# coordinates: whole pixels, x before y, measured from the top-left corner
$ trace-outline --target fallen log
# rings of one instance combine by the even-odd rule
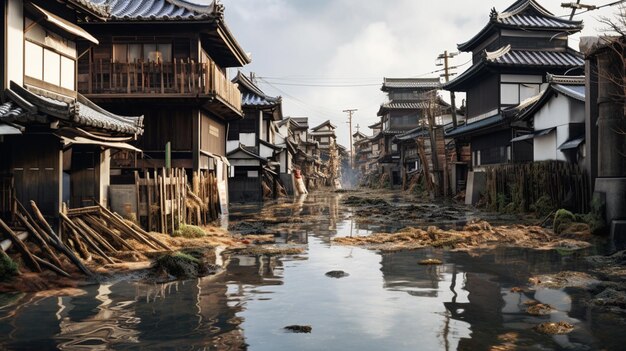
[[[66,277],[70,279],[71,275],[60,268],[51,263],[44,260],[34,255],[35,261],[36,259],[38,263],[52,271],[58,274]]]
[[[13,242],[11,239],[7,239],[0,242],[0,248],[5,252],[12,246]],[[26,239],[28,237],[28,233],[27,232],[24,232],[17,234],[18,238],[22,241]]]
[[[31,206],[36,217],[49,235],[52,244],[57,250],[61,252],[73,262],[85,275],[89,276],[93,276],[93,273],[83,264],[81,260],[64,245],[60,240],[58,236],[52,229],[49,224],[45,219],[38,208],[35,202],[31,200]]]
[[[137,251],[120,236],[104,225],[95,218],[89,215],[85,215],[82,219],[92,226],[92,229],[98,229],[99,233],[103,233],[112,239],[121,246],[131,251]]]
[[[65,222],[71,230],[75,230],[77,234],[85,240],[94,251],[108,262],[113,264],[114,262],[92,239],[91,237],[80,228],[69,218],[63,214],[61,214],[61,217]]]
[[[62,269],[51,263],[46,261],[39,257],[33,254],[33,258],[42,266],[56,273],[68,277],[72,277],[68,273],[62,270]],[[0,245],[2,248],[3,254],[6,255],[4,252],[10,248],[13,243],[11,240],[8,239],[1,242]],[[29,233],[27,232],[23,232],[17,235],[20,241],[24,241],[28,237]]]
[[[36,223],[31,223],[23,214],[17,213],[18,218],[26,228],[37,240],[40,244],[43,252],[45,252],[54,263],[58,266],[62,266],[62,265],[56,254],[51,249],[46,240],[43,239],[42,234],[42,230],[38,227]]]
[[[103,211],[103,215],[107,216],[110,223],[116,227],[120,230],[126,233],[135,239],[147,245],[153,249],[153,250],[157,251],[159,250],[153,243],[149,241],[138,232],[136,231],[130,226],[126,222],[122,217],[117,214],[113,213],[100,204],[98,204]]]
[[[105,249],[109,252],[117,252],[119,251],[112,246],[97,233],[90,228],[83,220],[79,218],[74,218],[76,223],[83,232],[84,234],[88,235],[97,243],[104,249]]]
[[[9,237],[17,249],[20,253],[24,260],[27,265],[36,272],[42,272],[41,268],[31,253],[26,246],[18,237],[15,233],[4,221],[0,219],[0,227]]]

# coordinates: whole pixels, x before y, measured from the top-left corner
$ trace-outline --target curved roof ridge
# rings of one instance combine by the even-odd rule
[[[505,46],[504,46],[497,50],[490,52],[489,52],[485,50],[484,53],[486,59],[490,61],[492,61],[508,53],[511,49],[511,45],[509,44]]]

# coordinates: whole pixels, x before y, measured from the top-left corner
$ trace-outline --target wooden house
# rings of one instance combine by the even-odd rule
[[[318,143],[321,154],[322,159],[328,156],[327,153],[329,149],[331,144],[336,143],[336,139],[337,139],[335,131],[337,127],[328,120],[310,130],[309,135],[310,139]]]
[[[437,96],[436,91],[441,85],[438,78],[385,78],[381,90],[388,94],[388,101],[382,104],[378,113],[381,119],[381,135],[379,140],[380,154],[378,161],[381,168],[381,174],[386,174],[392,187],[402,184],[400,161],[400,152],[393,140],[395,136],[416,128],[423,124],[430,110],[434,110],[443,105],[443,101]]]
[[[311,190],[315,189],[321,185],[323,174],[319,171],[322,164],[320,156],[321,156],[319,142],[314,140],[309,134],[309,126],[308,117],[289,117],[292,124],[292,142],[296,147],[297,151],[294,158],[295,167],[300,169],[304,178],[307,189]]]
[[[505,115],[513,112],[515,121],[523,121],[532,126],[532,131],[512,139],[513,146],[517,143],[527,143],[532,144],[533,154],[533,161],[539,161],[556,160],[577,163],[582,162],[584,157],[583,146],[585,138],[585,76],[561,76],[549,75],[547,79],[548,83],[542,89],[541,93],[524,101],[516,108],[506,112]]]
[[[76,41],[83,40],[94,48],[100,43],[94,36],[76,24],[79,18],[90,18],[93,22],[105,20],[108,16],[107,8],[82,0],[46,1],[7,0],[0,9],[5,33],[0,57],[3,89],[0,115],[0,216],[9,216],[13,196],[28,208],[30,200],[34,200],[44,215],[53,222],[57,222],[62,202],[73,208],[95,205],[95,201],[107,205],[111,155],[121,150],[140,152],[137,147],[131,146],[143,132],[142,117],[127,117],[109,112],[77,92],[77,63],[82,53]]]
[[[212,172],[225,190],[228,172],[228,162],[226,158],[226,138],[228,123],[242,118],[241,91],[228,78],[226,68],[247,65],[250,60],[226,25],[224,17],[224,6],[215,1],[209,5],[198,5],[187,0],[89,0],[94,4],[108,7],[110,14],[106,22],[82,21],[81,26],[91,32],[101,42],[97,47],[86,41],[80,42],[78,46],[81,56],[78,65],[78,86],[81,93],[109,109],[122,114],[145,114],[145,136],[135,144],[144,151],[143,158],[131,153],[120,154],[113,160],[114,175],[124,175],[129,170],[159,168],[169,166],[193,171]]]
[[[531,161],[533,157],[532,143],[512,143],[511,140],[532,131],[530,126],[519,121],[514,122],[511,116],[506,114],[507,110],[515,107],[525,100],[538,94],[541,86],[546,80],[546,73],[560,74],[571,73],[580,74],[584,63],[581,54],[568,47],[568,36],[580,31],[583,27],[582,21],[571,21],[554,15],[545,9],[536,0],[518,0],[502,12],[492,10],[487,25],[471,39],[457,46],[460,51],[473,53],[473,65],[455,79],[445,84],[444,88],[451,91],[467,93],[466,123],[448,132],[447,136],[454,138],[458,145],[467,144],[471,146],[473,168],[479,168],[483,165],[490,165],[517,162]]]
[[[279,175],[282,171],[286,171],[285,164],[280,162],[282,154],[287,152],[286,147],[275,145],[277,129],[275,123],[282,120],[282,102],[280,97],[271,97],[267,95],[250,79],[240,73],[232,81],[237,84],[242,95],[242,105],[244,113],[244,119],[230,122],[227,139],[227,156],[231,165],[231,175],[229,187],[229,193],[231,201],[261,201],[268,196],[277,196],[278,188],[282,187]]]

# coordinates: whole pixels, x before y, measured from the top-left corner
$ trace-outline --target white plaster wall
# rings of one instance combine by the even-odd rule
[[[570,119],[572,123],[585,123],[585,103],[577,100],[574,100],[570,99],[569,107],[570,109]]]
[[[20,85],[23,85],[23,63],[24,29],[23,0],[9,0],[7,10],[6,39],[7,43],[5,55],[6,55],[6,64],[7,70],[6,75],[7,79],[5,88],[7,88],[11,80]]]
[[[228,140],[226,146],[226,152],[229,153],[239,147],[239,140]]]
[[[569,103],[570,99],[558,93],[558,95],[549,100],[534,116],[534,130],[540,130],[570,123],[569,119],[570,117],[570,108]],[[584,107],[583,109],[583,119],[584,117]]]
[[[242,145],[252,147],[256,146],[256,133],[240,133],[239,136],[239,141]]]
[[[274,150],[266,146],[261,144],[259,150],[259,155],[264,158],[269,158],[273,156],[273,152]]]
[[[556,132],[553,132],[547,135],[534,138],[533,144],[534,150],[533,149],[534,157],[534,161],[556,160]]]
[[[229,159],[230,164],[234,167],[241,166],[259,166],[261,162],[255,159]]]

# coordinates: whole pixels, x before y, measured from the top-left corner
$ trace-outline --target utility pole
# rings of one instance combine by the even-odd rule
[[[451,67],[449,65],[449,59],[459,54],[458,52],[454,53],[450,53],[449,54],[447,50],[443,52],[445,53],[438,55],[438,59],[443,60],[444,72],[441,76],[445,78],[445,83],[449,82],[450,76],[456,74],[449,71],[458,67],[455,66]],[[455,92],[451,90],[450,94],[452,114],[453,126],[456,128],[458,124],[456,111],[455,96]],[[438,66],[440,66],[443,64],[439,63]]]
[[[579,9],[594,10],[598,8],[596,5],[592,5],[580,4],[581,0],[577,0],[576,3],[563,3],[562,2],[561,7],[566,8],[571,8],[572,10],[569,19],[571,21],[575,15],[576,11]]]
[[[352,131],[352,121],[353,113],[359,110],[357,109],[347,109],[342,111],[345,113],[348,113],[349,119],[348,124],[349,122],[349,130],[350,150],[350,163],[352,170],[354,167],[354,162],[353,147],[352,138],[353,140]]]

